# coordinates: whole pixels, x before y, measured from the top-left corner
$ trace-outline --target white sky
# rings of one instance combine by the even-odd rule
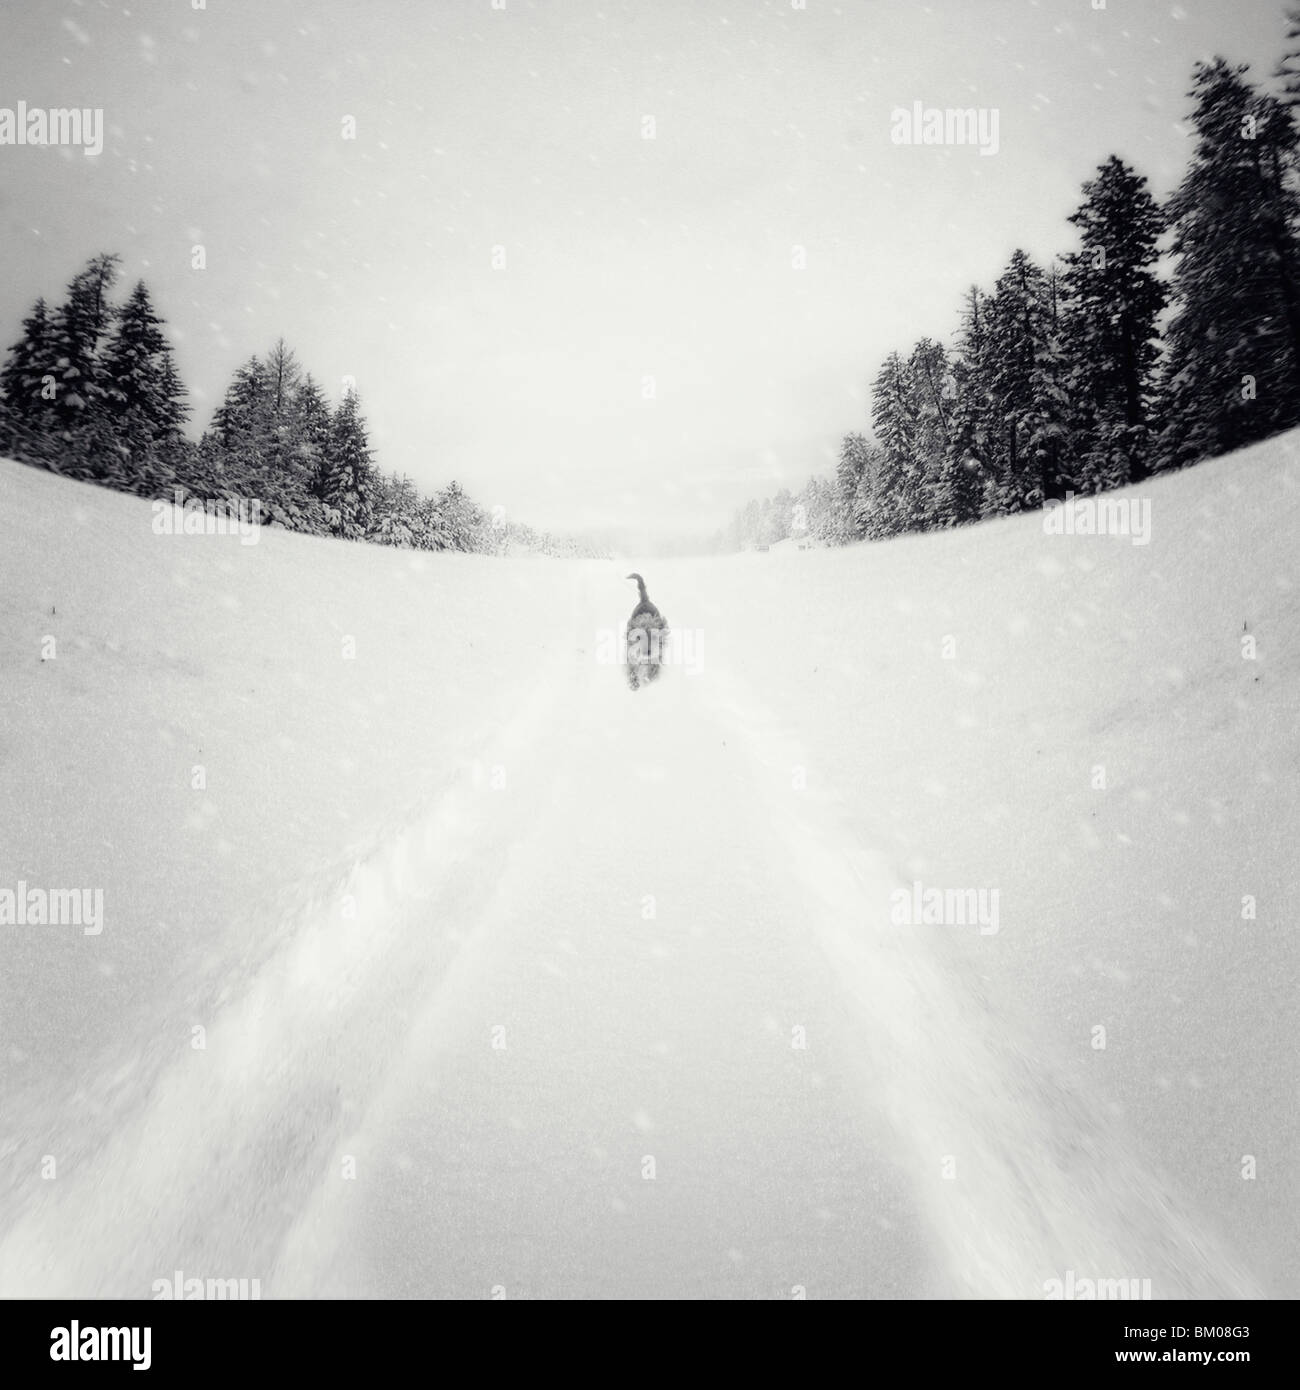
[[[1219,53],[1267,74],[1286,45],[1281,3],[1266,0],[1037,0],[806,0],[580,0],[320,0],[137,0],[133,3],[0,0],[0,105],[104,107],[105,153],[0,146],[0,328],[6,348],[38,293],[54,299],[90,253],[120,250],[128,283],[143,275],[169,324],[200,425],[205,424],[236,364],[282,335],[331,391],[355,376],[381,467],[407,472],[428,491],[456,476],[480,502],[541,526],[654,533],[714,530],[740,503],[829,468],[843,432],[867,427],[867,385],[886,352],[953,331],[964,286],[992,282],[1017,244],[1042,258],[1069,248],[1080,184],[1111,151],[1136,164],[1162,196],[1176,184],[1186,158],[1186,95],[1193,60]],[[913,103],[998,108],[1001,152],[894,146],[889,113]],[[206,246],[207,269],[190,269],[193,243]],[[357,118],[356,141],[341,138],[344,116]],[[807,269],[792,268],[792,246],[806,247]],[[492,247],[505,247],[506,269],[492,268]],[[655,117],[656,139],[642,138],[643,116]]]

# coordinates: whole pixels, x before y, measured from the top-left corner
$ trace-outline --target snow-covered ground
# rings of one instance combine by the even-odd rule
[[[644,1297],[1042,1296],[1053,1278],[1150,1278],[1153,1297],[1300,1294],[1295,1021],[1300,652],[1300,472],[1294,436],[1149,484],[1152,539],[1044,535],[1041,516],[848,550],[608,563],[401,553],[290,535],[158,537],[147,503],[0,462],[0,886],[102,887],[104,927],[0,924],[0,1294],[143,1296],[171,1276],[259,1279],[263,1296]],[[673,629],[675,665],[636,696],[604,654],[635,598],[627,570],[639,568]],[[996,928],[892,921],[912,885],[998,891]]]

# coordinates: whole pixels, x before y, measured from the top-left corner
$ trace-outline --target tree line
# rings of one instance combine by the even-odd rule
[[[801,536],[828,543],[944,528],[1041,507],[1050,500],[1111,489],[1234,450],[1300,424],[1300,161],[1293,117],[1300,100],[1299,46],[1279,65],[1280,96],[1259,89],[1246,79],[1247,68],[1219,58],[1196,65],[1191,93],[1193,153],[1181,185],[1162,207],[1133,167],[1113,154],[1095,171],[1071,220],[1078,231],[1080,247],[1044,268],[1018,249],[990,290],[973,285],[965,294],[952,347],[923,337],[909,351],[889,353],[871,384],[871,436],[856,431],[843,437],[834,479],[812,479],[797,497],[785,490],[765,503],[750,502],[716,539],[720,549],[741,549]],[[1289,39],[1300,39],[1300,8],[1290,12]]]
[[[357,392],[349,388],[336,406],[281,339],[263,356],[253,355],[237,369],[210,424],[197,443],[184,435],[188,396],[148,288],[141,280],[120,305],[112,301],[121,257],[103,253],[91,259],[69,284],[62,302],[53,308],[38,299],[0,370],[0,453],[66,475],[152,498],[219,503],[258,500],[264,520],[297,531],[427,550],[497,551],[505,549],[519,529],[497,524],[454,481],[433,496],[422,495],[409,478],[376,468]]]

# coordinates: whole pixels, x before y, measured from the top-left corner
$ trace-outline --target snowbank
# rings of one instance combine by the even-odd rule
[[[576,1262],[639,1249],[626,1291],[696,1287],[693,1241],[717,1224],[713,1287],[751,1294],[799,1282],[801,1230],[837,1272],[872,1231],[892,1231],[887,1286],[844,1272],[843,1291],[1036,1297],[1052,1277],[1153,1277],[1158,1293],[1300,1293],[1295,1036],[1300,478],[1293,435],[1133,490],[1150,503],[1151,539],[1045,534],[1041,515],[873,546],[697,560],[593,562],[414,554],[292,535],[156,536],[149,504],[0,461],[0,652],[4,656],[0,884],[102,888],[105,929],[3,924],[0,1291],[141,1295],[157,1276],[258,1277],[275,1293],[452,1291],[533,1258],[537,1293],[600,1291],[523,1232],[553,1226]],[[605,1190],[610,1152],[639,1153],[669,1096],[683,1114],[655,1143],[695,1176],[675,1207],[644,1208],[645,1186],[597,1201],[580,1241],[545,1204]],[[636,698],[596,653],[634,601],[626,570],[640,570],[689,660]],[[929,888],[997,893],[996,923],[899,921],[900,904]],[[506,1003],[534,1016],[511,1024],[517,1080],[502,1087],[475,1041]],[[791,1020],[836,1043],[810,1076],[764,1060]],[[608,916],[645,895],[650,864],[673,938],[611,933]],[[870,1134],[871,1163],[815,1173],[822,1148],[793,1134]],[[723,1220],[739,1202],[744,1240],[808,1210],[760,1259]],[[368,1154],[373,1187],[336,1182],[342,1155]],[[763,1126],[763,1143],[738,1152],[734,1129]],[[362,1259],[366,1230],[387,1230],[389,1244]]]
[[[981,999],[990,1037],[1013,1022],[1043,1058],[1060,1058],[1062,1083],[1090,1094],[1232,1242],[1268,1292],[1293,1298],[1300,1290],[1300,1208],[1293,1200],[1300,1129],[1295,991],[1300,975],[1300,885],[1295,850],[1300,824],[1300,432],[1119,493],[1150,503],[1150,542],[1114,535],[1046,535],[1041,514],[877,545],[790,554],[778,567],[756,553],[659,574],[651,592],[677,625],[703,626],[711,667],[735,671],[790,743],[771,775],[788,800],[793,763],[858,845],[880,853],[889,872],[878,895],[914,885],[1000,890],[1000,929],[922,927],[949,971]]]

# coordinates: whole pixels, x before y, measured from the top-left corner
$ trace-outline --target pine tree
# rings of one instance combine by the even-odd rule
[[[1062,384],[1065,370],[1057,329],[1053,322],[1049,280],[1022,250],[1016,251],[987,304],[985,353],[989,399],[989,448],[993,476],[987,488],[986,507],[997,512],[1012,512],[1040,507],[1045,499],[1064,496],[1067,398]]]
[[[134,452],[175,440],[189,411],[183,402],[185,393],[176,370],[170,346],[160,329],[163,321],[154,313],[146,285],[140,280],[117,315],[115,328],[103,354],[103,369],[108,388],[106,406],[119,436]]]
[[[1300,247],[1297,243],[1296,155],[1293,130],[1284,108],[1274,98],[1260,95],[1242,78],[1245,70],[1218,59],[1197,66],[1192,93],[1196,146],[1187,172],[1169,207],[1177,262],[1172,285],[1178,313],[1170,326],[1166,397],[1169,420],[1162,442],[1165,466],[1176,467],[1256,441],[1300,421]]]
[[[836,472],[839,500],[846,530],[857,537],[863,534],[857,520],[856,501],[859,484],[869,464],[872,447],[863,434],[857,432],[846,434],[842,441]]]
[[[423,495],[419,501],[417,511],[419,522],[417,533],[417,542],[420,548],[435,551],[443,551],[453,548],[447,524],[439,512],[435,498]],[[525,527],[523,531],[528,533],[530,538],[526,543],[535,548],[540,548],[541,542],[536,533]]]
[[[222,402],[214,414],[210,431],[218,444],[227,451],[243,447],[262,448],[269,434],[270,411],[269,386],[266,365],[255,355],[235,370]]]
[[[309,481],[309,489],[316,498],[323,499],[326,482],[324,470],[326,452],[330,435],[331,415],[330,406],[323,390],[311,374],[307,373],[298,390],[295,407],[298,424],[298,446],[302,469]]]
[[[935,525],[940,485],[949,439],[953,403],[949,384],[951,371],[946,348],[928,338],[923,338],[915,346],[908,362],[908,376],[911,394],[911,413],[915,422],[912,444],[914,469],[917,475],[919,491],[919,525],[927,530]]]
[[[350,538],[358,538],[364,535],[372,518],[374,506],[374,481],[366,429],[356,392],[350,389],[333,415],[325,456],[325,480],[323,500],[333,513],[332,526],[337,533]]]
[[[409,478],[395,473],[385,476],[376,473],[374,477],[373,508],[367,539],[379,544],[409,548],[420,547],[422,526],[419,494]]]
[[[280,338],[264,358],[252,357],[236,371],[220,408],[214,415],[212,433],[227,453],[225,472],[232,481],[239,478],[241,488],[256,493],[271,519],[292,530],[328,531],[322,504],[328,484],[325,465],[332,425],[328,404],[317,382],[303,371],[294,353]],[[349,525],[362,525],[359,518]]]
[[[52,407],[57,428],[69,439],[73,432],[101,414],[112,387],[104,371],[102,351],[111,329],[115,312],[109,297],[116,279],[120,255],[102,254],[93,258],[69,283],[66,299],[51,318],[50,346],[57,383]]]
[[[1143,178],[1113,155],[1083,187],[1084,201],[1070,219],[1080,230],[1081,248],[1066,258],[1064,335],[1074,431],[1072,481],[1077,490],[1091,492],[1144,478],[1148,474],[1147,433],[1159,358],[1158,319],[1168,296],[1156,274],[1159,241],[1165,221]]]
[[[40,298],[23,324],[22,338],[11,347],[0,375],[0,440],[7,449],[16,449],[50,416],[56,387],[52,341],[52,326],[44,298]]]
[[[981,424],[983,413],[978,372],[959,359],[953,366],[952,374],[955,396],[952,404],[951,425],[935,488],[932,523],[939,528],[968,524],[979,519],[982,513],[986,477],[980,457],[983,439]]]
[[[302,383],[302,370],[295,355],[281,337],[274,345],[265,360],[268,395],[272,418],[278,421],[287,418],[291,415],[297,393]]]
[[[957,526],[980,519],[985,482],[992,476],[986,465],[988,408],[987,366],[985,361],[984,298],[974,285],[967,292],[956,357],[944,389],[950,410],[946,446],[935,493],[934,520],[937,526]]]
[[[265,364],[255,354],[236,369],[223,398],[200,445],[199,455],[204,488],[215,496],[235,501],[257,502],[268,520],[275,519],[267,473],[266,444],[269,434],[269,404]]]
[[[810,478],[799,500],[799,505],[803,507],[804,532],[809,539],[822,545],[842,545],[856,538],[856,529],[851,523],[851,513],[844,503],[841,485],[838,479],[823,479],[815,476]]]
[[[300,485],[305,493],[308,479],[303,476],[301,459],[298,451],[300,394],[303,383],[303,373],[295,355],[281,337],[274,345],[264,361],[266,381],[267,433],[265,444],[268,463],[273,475],[282,486]]]
[[[282,523],[294,529],[309,529],[310,500],[319,475],[319,460],[314,458],[305,436],[305,423],[302,415],[304,375],[296,356],[280,338],[265,359],[268,413],[268,433],[264,448],[269,490],[274,502],[273,509],[283,511]],[[321,422],[317,417],[312,427],[319,432]]]
[[[440,520],[447,547],[462,551],[477,551],[484,548],[484,532],[487,522],[486,516],[473,502],[455,480],[434,497],[434,508]]]
[[[858,494],[858,521],[865,534],[874,540],[924,528],[927,511],[923,488],[924,476],[916,454],[918,426],[914,408],[914,395],[909,368],[898,353],[891,353],[881,368],[872,386],[872,428],[880,451],[879,466],[860,480]]]

